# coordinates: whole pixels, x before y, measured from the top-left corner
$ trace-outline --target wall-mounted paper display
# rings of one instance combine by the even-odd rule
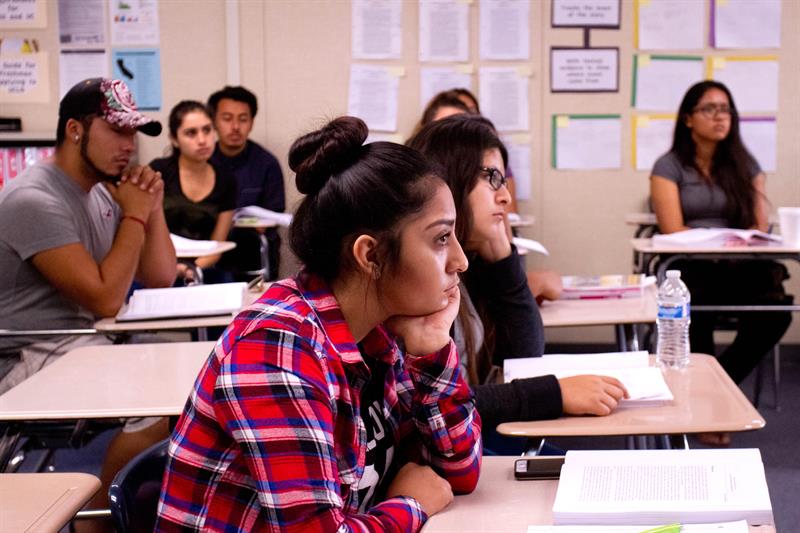
[[[638,109],[658,111],[668,111],[675,112],[678,108],[684,94],[690,86],[703,79],[703,58],[698,56],[656,55],[638,54],[634,56],[632,82],[632,106]]]
[[[551,27],[578,27],[619,28],[621,17],[620,0],[552,0],[551,9]]]
[[[111,45],[158,45],[159,39],[158,0],[109,0],[109,14],[111,29]]]
[[[353,0],[351,14],[352,57],[356,59],[397,59],[401,58],[402,40],[402,11],[403,3],[399,0]]]
[[[530,56],[530,0],[496,0],[491,2],[481,2],[479,12],[480,58],[490,60],[527,60]]]
[[[49,81],[48,55],[42,51],[37,53],[13,54],[0,54],[0,103],[45,103],[50,100]]]
[[[778,144],[777,135],[777,126],[775,117],[740,117],[740,132],[743,142],[748,150],[756,159],[763,171],[768,172],[773,172],[777,170],[777,148]]]
[[[670,149],[673,139],[675,120],[675,116],[670,114],[651,114],[647,115],[637,115],[633,117],[632,127],[632,145],[633,165],[636,170],[651,170],[656,160]]]
[[[520,68],[508,67],[484,67],[479,70],[480,86],[479,95],[482,113],[493,122],[498,131],[527,131],[529,127],[529,80],[530,72]]]
[[[531,147],[530,136],[526,134],[519,135],[503,136],[502,141],[508,151],[509,161],[509,167],[513,172],[513,178],[515,186],[515,195],[518,200],[529,200],[531,196]]]
[[[670,0],[635,0],[634,25],[635,48],[642,50],[687,50],[704,48],[704,34],[706,7],[704,1]]]
[[[82,0],[78,2],[71,0],[58,0],[59,41],[62,46],[101,46],[105,44],[105,26],[104,7],[107,2],[103,0]]]
[[[551,48],[550,82],[551,92],[619,92],[619,48]]]
[[[133,95],[138,108],[144,110],[159,110],[162,105],[161,76],[160,54],[157,48],[136,48],[132,49],[112,49],[112,77],[125,81]]]
[[[599,169],[621,169],[621,143],[622,123],[620,115],[552,115],[552,167],[556,169],[590,170]]]
[[[781,0],[711,0],[711,12],[710,46],[721,49],[728,48],[733,49],[780,48],[781,18]]]
[[[419,0],[419,61],[462,62],[469,61],[469,4],[456,0]]]
[[[350,67],[348,110],[349,115],[358,117],[365,121],[370,130],[393,132],[397,130],[397,119],[399,80],[399,75],[391,67],[354,64]]]
[[[103,49],[93,50],[86,49],[82,50],[61,50],[59,57],[59,100],[77,83],[88,78],[103,77],[110,77],[110,63],[108,53]]]
[[[46,4],[45,0],[4,0],[0,2],[0,29],[11,29],[44,28],[47,26],[47,19]]]
[[[440,92],[456,88],[472,89],[472,74],[471,73],[473,69],[471,65],[462,65],[454,67],[422,67],[420,71],[420,106],[422,110],[434,96]]]
[[[732,93],[734,101],[739,112],[776,112],[778,108],[778,98],[779,66],[777,56],[717,56],[709,58],[707,77],[724,83]]]

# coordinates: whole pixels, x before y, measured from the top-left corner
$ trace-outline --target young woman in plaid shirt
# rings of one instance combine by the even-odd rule
[[[305,266],[297,276],[273,284],[256,303],[238,315],[220,338],[202,371],[174,433],[159,505],[157,531],[417,531],[427,518],[444,508],[456,493],[471,492],[477,483],[480,463],[480,422],[449,333],[459,305],[459,275],[468,265],[454,234],[456,212],[448,186],[418,152],[399,145],[379,142],[363,145],[369,130],[359,118],[342,117],[294,142],[288,158],[300,192],[307,195],[298,208],[290,233],[291,248]]]

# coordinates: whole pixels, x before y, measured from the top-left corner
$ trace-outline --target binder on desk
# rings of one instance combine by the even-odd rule
[[[244,296],[247,289],[247,284],[242,282],[210,285],[198,285],[186,287],[155,289],[142,289],[134,291],[128,302],[120,311],[116,317],[116,321],[131,321],[156,319],[213,316],[237,313],[244,305]]]

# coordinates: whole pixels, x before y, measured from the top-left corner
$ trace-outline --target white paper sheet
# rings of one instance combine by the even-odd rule
[[[0,55],[0,103],[44,103],[50,101],[49,86],[48,54],[44,52],[17,54],[6,54]]]
[[[111,31],[111,44],[116,46],[121,45],[158,45],[159,39],[158,0],[109,0],[109,16]]]
[[[47,26],[46,5],[45,0],[5,0],[0,3],[0,29],[44,28]]]
[[[695,83],[703,79],[703,69],[704,65],[701,57],[689,56],[652,56],[645,54],[638,54],[636,63],[635,86],[635,108],[644,110],[676,112],[687,89]]]
[[[236,221],[243,219],[252,218],[262,221],[273,222],[281,226],[288,227],[291,223],[293,219],[293,215],[289,213],[276,212],[256,205],[250,205],[235,210],[233,219]]]
[[[529,131],[529,73],[524,68],[504,67],[484,67],[479,70],[480,86],[480,97],[482,113],[490,119],[498,131]]]
[[[452,61],[467,62],[469,54],[469,4],[456,0],[419,0],[419,59],[424,62],[435,61],[445,62]]]
[[[553,12],[552,17],[552,27],[618,27],[620,23],[620,0],[553,0],[552,5]]]
[[[779,65],[777,59],[760,60],[755,58],[751,59],[737,59],[714,57],[712,61],[713,78],[725,84],[732,93],[738,112],[777,112],[778,106]]]
[[[617,116],[608,118],[602,117],[581,116],[577,118],[564,115],[554,117],[555,123],[553,144],[555,149],[553,167],[559,169],[589,170],[596,169],[617,169],[621,167],[621,118]]]
[[[670,149],[673,138],[675,122],[674,117],[666,118],[639,115],[634,118],[634,153],[635,169],[640,170],[652,170],[656,160]]]
[[[740,132],[743,142],[748,150],[756,159],[763,171],[768,172],[772,172],[777,170],[777,148],[778,144],[777,135],[777,127],[776,120],[770,117],[758,118],[744,117],[740,119]]]
[[[515,192],[517,200],[529,200],[531,196],[531,144],[529,135],[519,135],[515,136],[503,136],[502,140],[508,152],[509,158],[509,166],[512,170],[515,187]]]
[[[618,59],[619,53],[618,49],[563,49],[553,48],[551,52],[551,91],[556,92],[562,91],[573,92],[618,91],[619,68]]]
[[[135,291],[125,306],[121,309],[116,318],[117,321],[127,321],[164,318],[203,316],[212,316],[238,312],[244,306],[244,294],[247,289],[247,283],[224,283],[220,284],[154,289],[140,289]]]
[[[656,0],[647,2],[638,2],[638,50],[688,50],[704,48],[704,31],[707,8],[705,2],[699,1],[673,0]]]
[[[584,525],[578,526],[558,525],[548,525],[544,526],[532,525],[528,526],[527,533],[640,533],[644,531],[656,528],[661,524],[652,523],[629,526],[620,525],[610,526],[602,526]],[[681,524],[681,533],[749,533],[749,528],[746,520],[742,520],[731,522],[723,522],[700,524]]]
[[[713,45],[717,48],[728,48],[732,49],[780,48],[781,18],[781,0],[711,0],[714,25],[713,29],[714,37]]]
[[[59,56],[59,98],[62,98],[66,92],[79,82],[87,78],[102,77],[110,77],[109,60],[108,54],[104,49],[98,50],[62,50]]]
[[[424,109],[432,98],[440,92],[456,88],[463,88],[471,90],[472,86],[472,65],[465,65],[454,67],[421,67],[420,72],[420,108]]]
[[[480,58],[488,60],[528,60],[530,56],[530,27],[529,22],[530,4],[529,0],[495,0],[491,2],[481,2],[479,12],[479,40]]]
[[[62,46],[96,46],[105,44],[105,6],[107,2],[103,0],[82,0],[78,2],[71,0],[58,0],[59,24],[59,41]]]
[[[523,238],[519,237],[513,237],[512,240],[513,243],[518,249],[523,250],[530,252],[534,252],[539,253],[546,256],[550,256],[548,250],[540,243],[532,239]]]
[[[348,114],[358,117],[365,121],[371,130],[386,131],[397,131],[397,120],[399,77],[392,67],[353,64],[350,68],[350,73],[348,107]]]
[[[402,42],[402,11],[403,3],[399,0],[353,0],[352,7],[351,29],[352,41],[352,58],[357,59],[397,59],[401,58]]]

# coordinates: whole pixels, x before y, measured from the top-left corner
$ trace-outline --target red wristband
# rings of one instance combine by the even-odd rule
[[[142,226],[145,231],[147,230],[147,226],[146,222],[142,219],[135,216],[129,215],[123,215],[120,220],[123,220],[128,219],[136,222],[142,225]]]

